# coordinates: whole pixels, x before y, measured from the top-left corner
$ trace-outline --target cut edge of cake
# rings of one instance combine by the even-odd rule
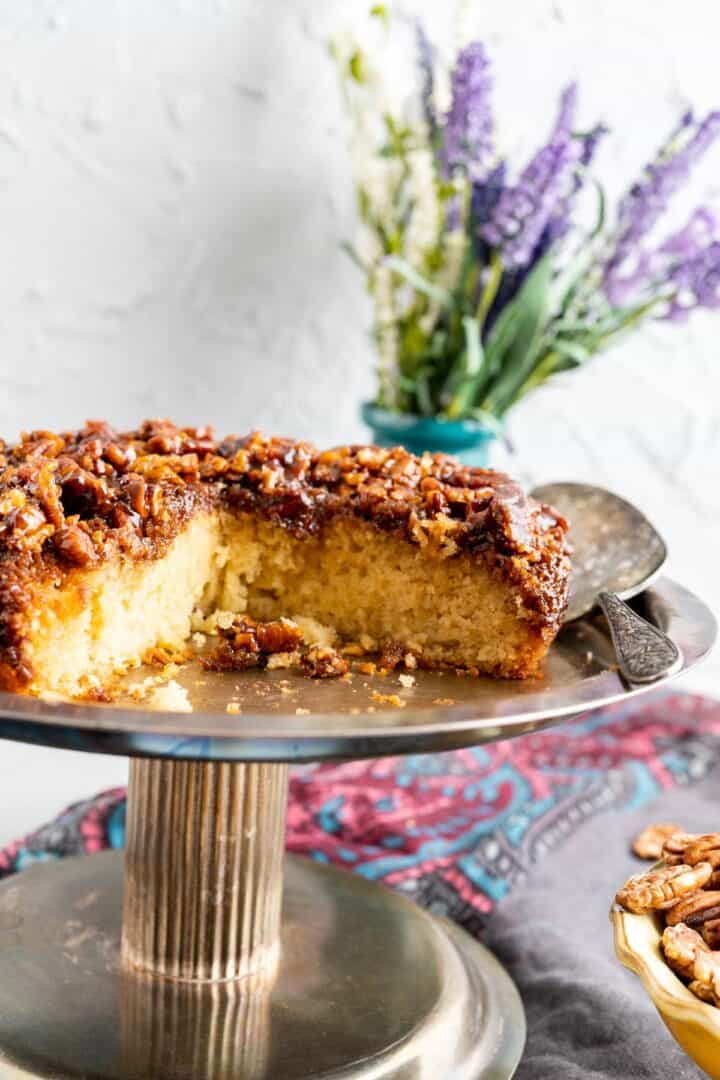
[[[0,529],[0,688],[81,695],[135,664],[154,646],[181,647],[190,637],[193,612],[222,608],[259,618],[308,617],[333,628],[342,641],[396,642],[428,667],[448,666],[518,679],[535,674],[558,630],[566,602],[569,571],[565,521],[528,499],[502,474],[467,469],[441,455],[419,459],[400,450],[355,447],[322,453],[290,440],[265,440],[259,436],[218,444],[196,429],[177,429],[163,421],[163,444],[152,429],[120,436],[107,426],[62,436],[38,433],[5,454],[5,474],[0,473],[0,524],[5,509],[5,547]],[[96,485],[99,476],[85,466],[108,458],[129,462],[108,466],[109,511],[91,499],[84,513],[67,513],[80,507],[76,467]],[[8,525],[23,515],[36,534],[34,543],[8,543]],[[27,469],[27,446],[54,441]],[[82,453],[93,440],[100,457]],[[133,509],[142,494],[146,516]],[[205,454],[186,447],[204,441]],[[382,487],[382,498],[367,500]],[[153,518],[152,501],[162,510]],[[306,470],[298,477],[297,458]]]

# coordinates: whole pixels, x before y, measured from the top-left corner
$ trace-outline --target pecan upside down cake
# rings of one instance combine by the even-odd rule
[[[97,421],[76,432],[31,432],[14,445],[0,443],[0,687],[20,691],[77,694],[133,664],[154,646],[178,647],[190,636],[192,612],[224,608],[263,620],[298,614],[332,625],[343,640],[401,644],[425,667],[448,665],[518,679],[535,673],[557,632],[565,609],[569,571],[565,522],[549,508],[533,502],[504,474],[466,467],[446,455],[414,456],[401,449],[354,446],[321,452],[308,443],[253,434],[216,441],[208,428],[178,428],[168,421],[148,421],[135,432],[121,433]]]

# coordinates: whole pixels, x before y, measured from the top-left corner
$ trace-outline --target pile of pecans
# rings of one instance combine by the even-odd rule
[[[636,914],[662,912],[666,923],[661,942],[662,952],[670,968],[687,983],[690,990],[702,1001],[720,1006],[720,833],[688,834],[668,825],[648,826],[635,840],[632,850],[643,858],[662,858],[663,864],[645,873],[631,877],[617,893],[616,902],[626,910]]]

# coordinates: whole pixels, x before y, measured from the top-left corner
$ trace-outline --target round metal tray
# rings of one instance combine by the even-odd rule
[[[437,919],[399,895],[353,875],[296,858],[287,858],[281,957],[277,978],[204,983],[148,978],[120,967],[120,934],[123,882],[122,853],[107,852],[36,867],[0,884],[0,1075],[5,1080],[182,1080],[452,1080],[507,1080],[515,1070],[525,1042],[525,1019],[518,992],[500,964],[482,945],[445,920]]]
[[[311,761],[451,749],[524,734],[581,712],[629,699],[661,685],[627,687],[615,669],[613,652],[603,617],[596,615],[565,626],[549,653],[542,678],[520,681],[465,677],[449,673],[416,671],[414,686],[403,687],[397,674],[370,677],[356,672],[351,680],[313,681],[285,671],[214,674],[190,663],[176,677],[188,689],[193,713],[153,711],[131,704],[95,705],[45,700],[0,692],[0,737],[93,752],[202,760],[269,761]],[[690,591],[665,578],[632,602],[638,611],[673,637],[683,653],[683,671],[693,667],[712,649],[718,626],[708,607]],[[227,713],[228,702],[238,702],[242,713]],[[148,673],[134,673],[135,680]]]

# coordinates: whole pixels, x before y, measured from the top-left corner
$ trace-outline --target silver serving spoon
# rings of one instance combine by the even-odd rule
[[[658,628],[645,620],[624,602],[646,589],[660,573],[667,559],[667,548],[662,538],[639,510],[617,495],[596,486],[576,483],[558,483],[539,486],[532,493],[533,497],[554,507],[570,522],[569,540],[573,550],[569,602],[565,622],[577,619],[599,605],[607,619],[621,674],[629,683],[649,683],[675,672],[682,666],[682,656],[676,644]]]

